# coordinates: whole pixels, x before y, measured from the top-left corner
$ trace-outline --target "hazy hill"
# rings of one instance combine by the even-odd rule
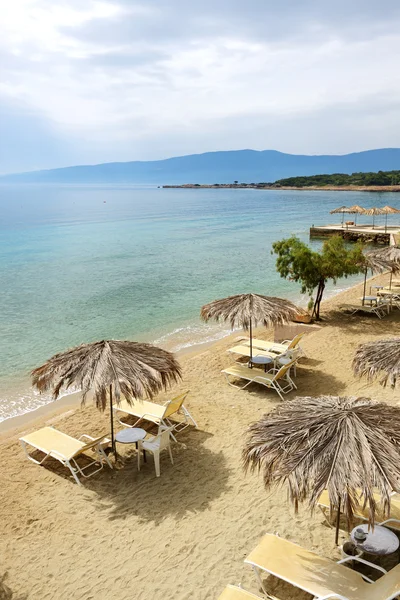
[[[155,161],[139,161],[79,166],[17,174],[7,175],[0,178],[0,182],[12,182],[29,183],[33,182],[54,183],[139,183],[143,184],[228,183],[235,181],[250,183],[255,182],[269,182],[288,177],[320,174],[387,171],[400,169],[400,148],[372,150],[344,155],[297,155],[287,154],[272,150],[257,151],[251,150],[223,151],[177,157]]]

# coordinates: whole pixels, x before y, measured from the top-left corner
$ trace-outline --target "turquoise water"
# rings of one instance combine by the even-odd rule
[[[226,335],[227,328],[201,324],[198,316],[201,305],[213,299],[251,290],[270,295],[284,296],[307,304],[307,298],[301,299],[297,286],[280,278],[275,271],[275,257],[270,254],[272,242],[293,233],[308,242],[309,225],[331,222],[329,210],[343,204],[382,205],[392,202],[388,195],[359,193],[269,191],[251,190],[179,190],[121,186],[4,186],[0,186],[0,420],[35,408],[50,399],[36,397],[29,387],[29,371],[57,352],[80,343],[103,338],[130,339],[154,341],[173,350]],[[339,282],[338,290],[354,283],[353,279]]]

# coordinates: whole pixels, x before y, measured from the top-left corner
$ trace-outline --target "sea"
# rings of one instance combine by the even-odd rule
[[[273,242],[294,234],[308,244],[310,226],[340,221],[340,215],[330,216],[329,211],[343,204],[358,204],[368,207],[390,204],[389,194],[353,192],[294,191],[239,189],[165,189],[155,186],[105,185],[4,185],[0,185],[0,421],[32,411],[52,400],[48,395],[40,396],[30,388],[30,371],[58,352],[81,343],[102,339],[123,339],[152,342],[174,352],[221,338],[231,332],[226,325],[203,324],[199,317],[200,307],[211,300],[249,291],[289,298],[305,307],[309,298],[302,295],[298,285],[280,278],[275,269],[276,258],[271,252]],[[353,277],[328,287],[327,297],[357,283],[361,277]],[[318,248],[322,242],[312,240],[311,246]]]

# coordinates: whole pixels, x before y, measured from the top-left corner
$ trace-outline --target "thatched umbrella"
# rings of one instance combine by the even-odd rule
[[[300,315],[303,312],[291,302],[285,299],[274,297],[269,297],[252,293],[240,294],[217,300],[203,306],[200,314],[202,319],[207,322],[212,319],[218,322],[230,322],[231,328],[240,327],[249,331],[250,343],[250,360],[252,357],[252,330],[254,326],[261,325],[268,327],[286,324]]]
[[[84,344],[55,355],[42,365],[32,371],[32,382],[39,392],[52,391],[53,398],[57,399],[62,389],[80,389],[83,404],[88,394],[92,390],[97,408],[104,411],[109,400],[110,408],[112,448],[115,455],[115,446],[113,422],[113,396],[118,404],[122,394],[129,402],[135,398],[151,397],[181,377],[181,369],[173,354],[152,345],[130,341],[104,340],[87,344]]]
[[[382,374],[380,382],[384,387],[388,382],[394,388],[400,375],[400,338],[393,338],[370,342],[360,345],[357,350],[353,360],[353,368],[356,375],[361,376],[366,376],[370,381]]]
[[[374,229],[374,224],[375,216],[385,214],[382,208],[374,207],[370,209],[365,209],[364,215],[365,214],[371,216],[373,216],[373,222],[372,229]]]
[[[400,272],[400,248],[397,246],[386,246],[386,247],[375,250],[368,253],[371,257],[373,255],[376,259],[385,261],[386,263],[391,265],[390,268],[390,279],[389,286],[391,290],[393,272],[394,273]]]
[[[382,210],[382,214],[385,214],[385,234],[387,231],[387,220],[388,214],[399,214],[400,212],[400,210],[397,209],[393,207],[387,205],[380,210]]]
[[[350,209],[347,207],[343,205],[343,206],[337,208],[331,211],[330,210],[330,214],[334,214],[341,213],[342,215],[342,220],[341,223],[343,228],[344,216],[344,214],[349,212]]]
[[[365,214],[365,211],[366,209],[358,205],[354,205],[349,208],[349,212],[351,212],[351,214],[355,214],[355,222],[356,224],[357,215],[360,214]]]
[[[388,258],[387,254],[382,253],[382,249],[377,250],[373,250],[368,252],[363,255],[363,261],[361,266],[364,267],[364,277],[363,296],[362,305],[364,306],[366,291],[366,286],[368,270],[370,270],[374,274],[382,273],[386,271],[391,271],[397,272],[400,268],[400,264],[397,264]]]
[[[350,524],[356,507],[362,501],[369,509],[369,523],[373,525],[377,505],[373,494],[378,489],[384,514],[390,514],[390,495],[392,491],[400,491],[400,409],[365,398],[324,396],[318,398],[302,397],[282,404],[249,427],[246,444],[243,453],[245,469],[262,471],[265,486],[268,490],[273,486],[287,483],[289,487],[289,497],[297,511],[299,503],[309,499],[309,505],[313,511],[322,492],[328,490],[331,504],[338,512],[336,535],[336,544],[338,540],[339,520],[341,506]]]

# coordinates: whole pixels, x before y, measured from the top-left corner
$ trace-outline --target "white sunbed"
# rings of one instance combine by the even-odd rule
[[[289,375],[290,369],[297,362],[294,360],[278,369],[271,369],[266,373],[259,369],[241,365],[237,363],[221,371],[225,376],[229,384],[233,387],[244,389],[252,383],[257,383],[262,385],[277,392],[283,401],[283,395],[288,393],[297,387]],[[234,384],[230,381],[229,377],[236,379],[242,379],[247,382],[241,386]]]
[[[348,312],[352,315],[358,312],[362,312],[376,315],[380,320],[389,313],[390,304],[383,302],[375,306],[371,306],[350,304],[343,304],[339,306],[340,310],[345,311],[343,312]]]
[[[400,564],[388,572],[384,569],[359,557],[349,557],[336,562],[305,549],[298,545],[272,534],[267,534],[245,560],[253,569],[264,592],[268,595],[261,577],[262,572],[270,574],[299,588],[309,593],[317,600],[394,600],[400,593]],[[375,582],[367,577],[345,566],[346,562],[353,561],[363,563],[385,574]]]
[[[104,436],[94,438],[84,434],[78,439],[72,437],[52,427],[45,427],[23,437],[19,440],[23,448],[28,459],[37,464],[42,465],[46,459],[50,457],[56,459],[69,469],[77,484],[81,485],[78,474],[86,478],[90,477],[102,469],[104,461],[111,469],[112,466],[102,447],[110,441]],[[84,454],[89,450],[95,453],[95,460],[90,457],[91,461],[83,467],[79,466],[76,459]],[[35,459],[28,451],[27,445],[45,454],[44,458],[40,460]],[[89,474],[84,473],[95,464],[99,465],[97,469],[91,470]]]

